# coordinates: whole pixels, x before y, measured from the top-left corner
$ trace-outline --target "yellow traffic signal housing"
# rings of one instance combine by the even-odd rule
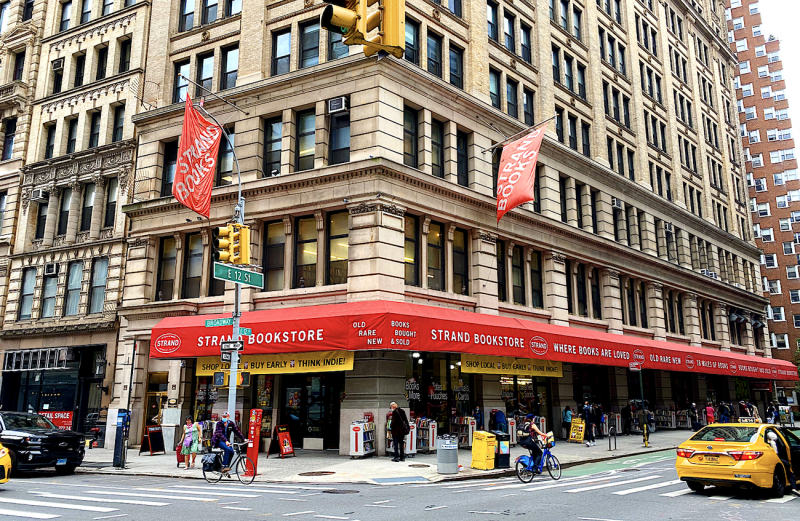
[[[214,250],[213,257],[216,262],[230,262],[230,247],[232,243],[231,239],[231,235],[233,231],[233,225],[229,224],[224,227],[217,227],[212,230],[213,239],[212,246]]]
[[[250,265],[250,229],[246,226],[238,224],[231,224],[232,230],[230,237],[229,251],[230,253],[229,259],[231,263],[235,264]]]
[[[386,52],[399,58],[403,57],[405,42],[405,0],[330,0],[329,4],[324,9],[320,19],[320,25],[329,30],[343,35],[343,43],[347,45],[364,45],[364,55],[370,56],[380,51]],[[377,29],[379,34],[370,38],[368,34]],[[380,4],[370,13],[370,7],[377,3]]]

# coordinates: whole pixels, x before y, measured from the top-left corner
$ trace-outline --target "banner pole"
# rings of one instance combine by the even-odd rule
[[[486,148],[482,149],[480,153],[485,153],[490,150],[504,145],[513,140],[517,137],[532,131],[550,121],[555,119],[556,115],[551,117],[525,129],[509,137],[498,143]]]
[[[228,105],[241,112],[246,115],[250,115],[250,113],[238,107],[224,98],[202,86],[202,85],[197,83],[193,81],[187,77],[181,74],[180,77],[190,83],[196,86],[205,91],[209,94],[222,101]]]

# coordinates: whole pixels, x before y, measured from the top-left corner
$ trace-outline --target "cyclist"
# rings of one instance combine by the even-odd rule
[[[231,443],[227,438],[226,434],[229,422],[232,429],[232,434],[238,435],[242,440],[247,440],[237,427],[234,422],[230,422],[230,417],[228,412],[223,412],[221,421],[217,423],[211,442],[213,447],[223,448],[222,471],[224,473],[230,472],[229,463],[234,451],[231,447]]]
[[[539,430],[534,421],[530,421],[528,430],[529,436],[524,437],[519,441],[519,445],[531,451],[534,457],[535,467],[538,468],[543,452],[540,445],[537,440],[536,436],[541,437],[546,437],[546,434]]]

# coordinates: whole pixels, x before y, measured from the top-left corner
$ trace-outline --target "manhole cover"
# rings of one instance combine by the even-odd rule
[[[425,468],[430,467],[430,465],[424,464],[412,464],[408,466],[412,468]]]
[[[640,471],[640,469],[636,468],[627,468],[625,469],[620,469],[619,472],[631,472]]]
[[[340,489],[332,489],[330,490],[324,490],[323,493],[332,494],[355,494],[360,492],[358,490]]]
[[[320,476],[325,476],[334,474],[334,472],[330,471],[312,471],[314,472],[309,472],[301,473],[298,475],[307,477]]]

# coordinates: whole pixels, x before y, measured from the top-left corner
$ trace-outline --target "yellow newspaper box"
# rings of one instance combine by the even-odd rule
[[[494,465],[496,446],[496,435],[483,431],[476,431],[473,436],[472,457],[471,468],[483,470],[490,470],[494,469]]]

